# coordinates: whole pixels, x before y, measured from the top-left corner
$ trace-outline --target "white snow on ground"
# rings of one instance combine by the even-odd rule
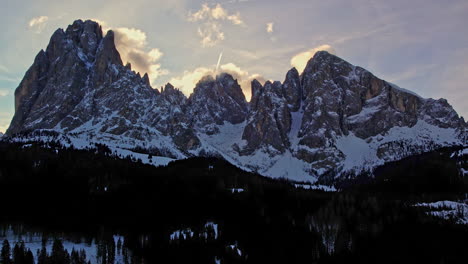
[[[244,189],[242,188],[229,188],[231,189],[227,189],[232,193],[240,193],[244,192]]]
[[[136,153],[129,150],[117,148],[115,147],[110,147],[111,151],[114,153],[123,157],[128,157],[137,159],[142,161],[142,163],[157,166],[165,166],[170,162],[174,160],[175,159],[168,158],[166,157],[154,156],[150,159],[148,158],[148,154],[146,154]]]
[[[294,184],[295,188],[300,188],[308,190],[320,190],[328,192],[334,192],[338,191],[332,186],[321,185],[305,184]]]
[[[237,144],[241,149],[246,143],[242,138],[244,123],[233,125],[227,122],[219,127],[220,133],[212,135],[199,134],[202,146],[195,155],[201,150],[222,156],[231,163],[245,170],[257,173],[274,178],[285,178],[292,181],[313,183],[317,181],[315,174],[311,172],[311,164],[296,158],[293,153],[300,148],[304,148],[311,152],[317,151],[298,144],[299,140],[297,136],[302,119],[302,112],[294,112],[292,116],[292,126],[289,138],[293,146],[297,146],[297,149],[286,150],[284,154],[276,155],[269,154],[269,150],[258,150],[251,155],[241,156],[234,150],[233,145]],[[393,127],[384,135],[378,135],[365,140],[357,137],[352,133],[347,136],[337,137],[335,147],[344,154],[345,158],[342,163],[343,172],[370,170],[385,163],[403,158],[412,153],[397,153],[386,156],[384,160],[377,157],[377,150],[383,143],[402,142],[408,146],[421,146],[421,151],[431,151],[430,146],[444,146],[459,145],[460,141],[457,137],[457,131],[453,129],[444,129],[430,124],[420,119],[413,127]]]
[[[400,159],[405,157],[405,153],[398,153],[394,156],[387,156],[385,160],[377,158],[377,150],[382,144],[394,142],[403,142],[409,146],[414,145],[421,146],[424,151],[430,151],[430,145],[447,146],[460,145],[461,143],[457,136],[457,131],[454,129],[445,129],[430,124],[420,119],[413,127],[392,127],[384,136],[378,135],[365,140],[357,137],[352,133],[347,136],[340,137],[336,141],[336,146],[345,156],[343,163],[343,167],[344,171],[370,169],[388,162]]]
[[[204,228],[208,230],[208,229],[212,229],[213,230],[215,234],[213,235],[215,235],[214,239],[218,239],[218,224],[217,224],[213,222],[207,222],[204,227]],[[208,237],[208,235],[205,236]]]
[[[148,154],[137,153],[125,148],[133,148],[139,145],[132,144],[128,142],[122,140],[120,144],[109,138],[104,138],[88,139],[87,136],[88,135],[80,134],[75,136],[73,135],[61,136],[55,139],[51,137],[44,136],[38,137],[29,137],[24,139],[20,138],[12,138],[11,140],[14,142],[29,142],[21,147],[25,148],[33,146],[30,142],[34,141],[35,142],[49,143],[57,140],[65,147],[72,147],[79,149],[95,148],[95,144],[97,143],[106,145],[111,151],[111,152],[119,157],[124,158],[133,158],[136,160],[141,160],[142,163],[157,166],[165,166],[174,159],[165,157],[157,156],[153,156],[150,160]],[[108,135],[103,134],[102,137],[107,137]]]
[[[303,112],[301,111],[297,111],[299,112],[292,112],[291,115],[291,128],[289,134],[289,140],[292,146],[297,146],[299,142],[298,134],[300,130],[302,123],[303,116]],[[301,105],[300,110],[302,107]]]
[[[207,239],[218,239],[219,235],[219,233],[218,224],[211,222],[211,221],[206,223],[200,231],[193,231],[192,228],[188,228],[176,230],[170,234],[169,239],[170,241],[181,240],[185,240],[192,239],[197,237]],[[214,237],[209,234],[213,234],[214,232]]]
[[[337,147],[346,157],[343,163],[343,169],[347,171],[348,170],[354,169],[358,166],[360,166],[363,164],[369,164],[374,161],[378,160],[377,153],[376,149],[373,149],[371,145],[364,140],[357,137],[351,132],[348,136],[340,137],[336,142]]]
[[[449,220],[455,220],[459,224],[463,224],[468,225],[468,204],[460,202],[450,201],[440,201],[429,203],[420,203],[413,205],[420,207],[426,207],[430,210],[427,213],[434,216]]]
[[[240,248],[238,247],[237,242],[234,244],[228,245],[228,247],[232,249],[234,251],[240,256],[242,256],[242,252]]]
[[[228,122],[218,126],[219,133],[211,135],[197,133],[201,145],[198,149],[183,153],[172,143],[172,139],[151,128],[154,135],[149,141],[139,140],[121,135],[114,135],[106,133],[94,133],[99,126],[90,121],[67,135],[61,134],[58,139],[44,136],[31,136],[26,139],[14,138],[10,140],[27,144],[33,141],[48,142],[58,140],[66,147],[72,146],[79,149],[94,148],[97,143],[106,145],[116,155],[123,158],[129,157],[156,166],[163,166],[175,159],[184,159],[191,155],[197,156],[203,152],[210,156],[220,156],[241,169],[274,178],[284,178],[296,182],[316,183],[318,174],[325,172],[325,168],[313,170],[313,165],[295,157],[295,153],[300,150],[314,153],[321,150],[309,148],[303,145],[298,145],[299,139],[297,135],[301,125],[303,112],[294,112],[292,116],[292,127],[288,137],[294,147],[280,154],[274,149],[260,149],[249,155],[240,156],[233,146],[237,145],[241,150],[247,143],[242,138],[245,122],[235,125]],[[387,162],[398,160],[417,153],[409,151],[399,151],[389,152],[381,160],[377,155],[377,151],[382,144],[399,143],[409,148],[416,146],[419,152],[430,151],[439,146],[461,145],[462,142],[458,139],[456,130],[440,128],[420,120],[412,127],[394,127],[383,135],[378,135],[364,140],[351,133],[346,136],[336,137],[334,146],[324,149],[331,152],[343,153],[345,158],[338,164],[337,169],[343,172],[355,172],[368,171]],[[176,158],[158,157],[154,156],[150,160],[147,154],[136,153],[131,150],[138,146],[144,149],[154,148],[165,151],[164,154]],[[468,153],[467,148],[461,153]]]
[[[463,176],[468,175],[468,170],[466,170],[463,168],[461,168],[460,171]]]
[[[304,182],[309,182],[314,183],[317,179],[309,174],[309,170],[311,166],[306,162],[293,157],[292,153],[288,149],[284,154],[270,159],[270,160],[274,161],[272,165],[264,169],[259,171],[261,174],[269,176],[275,178],[283,178],[288,179],[293,181]]]
[[[311,165],[292,156],[291,152],[288,150],[281,155],[272,155],[262,150],[258,150],[251,155],[245,156],[241,156],[232,148],[235,143],[241,148],[246,145],[246,141],[242,139],[242,133],[246,123],[242,123],[234,125],[227,122],[219,127],[220,133],[212,135],[208,135],[200,133],[198,136],[203,146],[192,154],[197,154],[202,150],[209,153],[220,155],[229,162],[247,171],[254,172],[274,178],[286,178],[293,181],[315,182],[316,178],[311,176],[308,171]]]
[[[37,262],[37,250],[40,250],[42,247],[42,235],[39,233],[26,233],[22,235],[15,234],[12,229],[2,230],[0,237],[0,241],[7,239],[9,242],[12,249],[17,242],[23,241],[27,249],[30,249],[34,256],[36,264]],[[81,242],[61,240],[65,250],[66,249],[70,254],[74,248],[77,251],[84,250],[86,253],[86,258],[92,263],[98,263],[97,254],[97,245],[95,239],[91,243],[87,243],[83,241]],[[124,259],[121,252],[116,252],[115,264],[124,264]],[[52,246],[54,241],[53,239],[47,239],[46,245],[47,253],[51,254],[52,250]],[[123,245],[123,237],[118,235],[114,235],[114,240],[116,245],[119,238],[120,238]]]
[[[177,230],[170,234],[170,239],[171,241],[176,240],[182,240],[180,239],[186,240],[194,237],[194,232],[189,228],[181,230]]]
[[[463,156],[468,155],[468,148],[464,148],[464,149],[453,152],[450,157],[451,158],[458,156],[459,157]]]

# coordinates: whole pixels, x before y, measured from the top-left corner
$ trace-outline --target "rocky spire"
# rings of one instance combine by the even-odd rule
[[[96,55],[96,59],[94,63],[95,65],[95,81],[99,83],[105,80],[102,78],[111,78],[117,73],[113,69],[112,65],[123,66],[123,64],[119,53],[116,48],[114,41],[114,34],[112,30],[109,30],[106,35],[100,43]]]
[[[151,86],[150,84],[149,77],[147,73],[146,72],[142,78],[142,80],[147,86]]]
[[[299,74],[296,68],[291,68],[287,73],[284,81],[283,84],[284,93],[290,108],[292,112],[294,112],[298,111],[301,104],[302,90]]]
[[[263,86],[262,85],[258,80],[254,79],[251,83],[251,94],[252,96],[250,102],[251,109],[256,109],[259,97],[263,90]]]

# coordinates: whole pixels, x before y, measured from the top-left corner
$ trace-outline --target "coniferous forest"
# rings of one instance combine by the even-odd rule
[[[459,223],[456,218],[443,219],[427,213],[427,209],[414,204],[446,200],[459,201],[466,199],[468,183],[459,171],[461,166],[467,166],[467,155],[453,158],[456,148],[448,148],[415,156],[379,167],[372,176],[365,174],[340,181],[338,193],[300,188],[285,180],[267,178],[240,169],[221,159],[213,158],[193,158],[171,162],[168,166],[156,168],[131,159],[121,159],[104,146],[98,145],[94,149],[78,150],[51,143],[44,145],[0,142],[0,196],[3,211],[0,215],[0,236],[2,243],[0,263],[8,264],[25,263],[272,263],[465,263],[468,258],[468,226]],[[80,248],[80,243],[94,249],[95,254]],[[461,217],[467,213],[460,208]]]

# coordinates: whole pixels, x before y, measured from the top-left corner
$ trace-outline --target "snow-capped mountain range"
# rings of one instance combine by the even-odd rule
[[[133,71],[130,64],[124,65],[114,43],[114,35],[111,30],[104,36],[97,22],[77,20],[65,30],[59,29],[54,33],[46,50],[40,51],[15,92],[15,115],[6,134],[11,138],[29,131],[56,131],[78,145],[95,142],[124,149],[139,149],[176,159],[202,155],[219,156],[242,168],[272,177],[283,177],[293,180],[314,182],[322,177],[335,178],[346,173],[356,173],[374,168],[384,163],[445,146],[466,145],[468,136],[467,124],[444,99],[426,99],[379,78],[367,71],[325,51],[317,52],[300,75],[295,68],[288,71],[284,81],[267,82],[263,85],[256,80],[252,82],[252,100],[247,102],[239,84],[230,74],[222,73],[215,77],[207,76],[200,80],[188,98],[169,83],[160,90],[151,88],[147,74],[141,76]]]

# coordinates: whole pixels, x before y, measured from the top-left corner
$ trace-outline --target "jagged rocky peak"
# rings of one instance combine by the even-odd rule
[[[102,34],[100,26],[94,22],[77,20],[64,31],[60,28],[53,33],[46,51],[41,50],[36,57],[35,61],[26,74],[15,92],[15,114],[7,134],[13,134],[25,130],[37,128],[51,128],[57,125],[64,116],[71,111],[84,95],[83,87],[85,86],[86,78],[93,64],[93,60],[102,41]],[[56,113],[56,106],[62,106],[60,115]]]
[[[97,51],[95,63],[95,76],[99,77],[110,76],[117,74],[116,69],[112,66],[123,66],[123,63],[115,45],[114,38],[114,34],[112,30],[109,30],[106,35],[100,43]],[[98,81],[103,81],[103,78],[98,78]]]
[[[100,26],[95,22],[77,20],[65,30],[59,29],[53,35],[47,48],[40,51],[15,92],[15,115],[7,132],[8,136],[21,132],[45,129],[88,140],[108,142],[115,146],[129,147],[139,145],[158,150],[163,155],[179,158],[208,153],[225,157],[238,165],[255,170],[265,175],[303,180],[336,176],[345,171],[372,168],[381,164],[440,147],[468,143],[468,127],[446,100],[425,99],[411,92],[378,78],[368,71],[327,52],[317,52],[300,75],[294,67],[288,71],[283,82],[267,82],[263,85],[255,79],[251,84],[252,98],[248,104],[237,80],[230,74],[222,73],[217,76],[203,76],[188,99],[181,91],[169,84],[159,91],[151,88],[148,74],[141,75],[131,70],[131,64],[124,66],[114,42],[114,35],[111,30],[104,36]]]
[[[109,31],[104,38],[100,26],[95,22],[89,20],[85,21],[77,20],[65,30],[59,29],[52,36],[46,51],[40,51],[31,67],[15,92],[16,111],[8,132],[10,134],[33,129],[57,129],[65,131],[71,131],[81,126],[89,120],[103,118],[111,111],[123,114],[118,118],[113,118],[107,123],[128,124],[110,131],[106,129],[112,125],[102,124],[101,131],[123,133],[130,123],[136,122],[135,118],[142,114],[143,109],[128,109],[129,101],[137,101],[139,95],[151,101],[151,96],[155,94],[149,85],[145,85],[145,79],[138,78],[135,74],[124,68],[118,51],[115,46],[113,32]],[[133,119],[134,122],[124,122],[123,119]]]
[[[93,21],[89,20],[84,21],[80,20],[76,20],[72,25],[68,26],[66,33],[74,43],[76,43],[83,51],[85,55],[92,56],[95,54],[99,44],[103,37],[102,28],[99,24]]]
[[[247,145],[239,153],[242,155],[248,155],[261,148],[266,152],[272,155],[282,153],[289,147],[290,143],[288,138],[288,134],[291,128],[291,115],[288,102],[285,96],[282,84],[277,81],[273,82],[267,81],[263,87],[256,79],[252,83],[252,91],[251,110],[248,116],[246,126],[243,133],[242,138],[247,141]]]
[[[301,76],[305,112],[300,133],[302,137],[301,142],[310,147],[320,147],[331,142],[330,140],[338,136],[347,135],[351,131],[361,138],[365,138],[387,132],[392,126],[413,126],[417,120],[417,113],[424,100],[416,95],[407,92],[376,77],[365,69],[354,66],[340,58],[325,51],[320,51],[310,60]]]
[[[302,89],[299,74],[296,68],[294,67],[287,72],[285,79],[283,83],[283,87],[284,93],[290,108],[292,112],[294,112],[298,111],[301,105],[302,95]]]
[[[197,84],[189,98],[189,107],[195,126],[210,134],[219,132],[215,125],[221,125],[225,122],[236,124],[243,122],[245,120],[248,110],[248,105],[240,86],[233,76],[227,73],[223,73],[215,77],[211,76],[204,76]]]
[[[162,86],[161,95],[167,99],[170,103],[178,105],[185,105],[187,100],[186,96],[178,89],[174,87],[171,83],[167,83],[163,88]]]

